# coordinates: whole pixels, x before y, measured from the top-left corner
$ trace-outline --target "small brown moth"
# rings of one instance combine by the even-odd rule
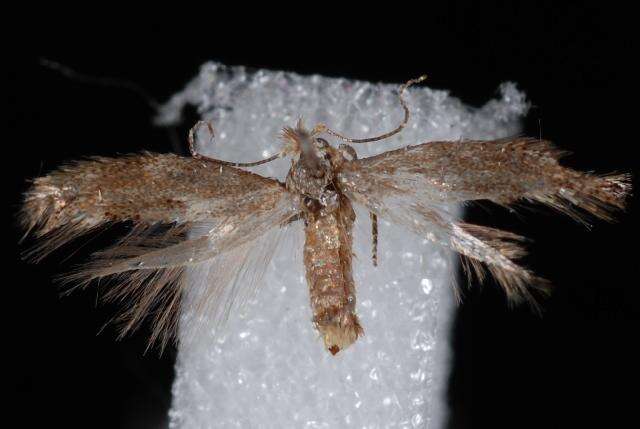
[[[563,153],[549,142],[525,137],[490,141],[444,141],[423,143],[358,160],[352,145],[331,146],[322,136],[332,136],[351,144],[374,142],[397,134],[408,124],[410,113],[402,95],[408,86],[424,80],[425,76],[408,82],[400,88],[399,99],[405,118],[396,129],[380,136],[361,139],[346,138],[321,123],[308,131],[300,120],[295,127],[285,127],[282,133],[283,149],[269,158],[251,163],[232,163],[197,154],[194,143],[198,130],[205,125],[213,136],[211,125],[199,121],[188,134],[191,157],[146,152],[117,158],[97,157],[72,163],[35,180],[25,195],[20,220],[27,231],[43,241],[26,255],[37,261],[61,245],[81,235],[116,222],[129,221],[133,226],[130,233],[113,247],[93,255],[92,260],[67,278],[85,284],[102,277],[116,279],[106,298],[128,300],[129,305],[123,315],[123,334],[137,327],[144,318],[153,317],[154,329],[150,342],[160,341],[163,346],[174,336],[181,299],[187,286],[184,280],[185,269],[247,247],[267,231],[294,222],[303,222],[305,230],[304,261],[314,321],[328,351],[335,355],[364,333],[355,311],[355,286],[352,274],[352,231],[355,219],[353,203],[362,205],[372,214],[373,262],[376,266],[377,217],[406,226],[423,237],[458,252],[481,279],[486,269],[497,279],[511,300],[532,299],[528,287],[544,288],[547,282],[515,262],[523,254],[522,237],[505,231],[458,221],[446,209],[446,205],[485,199],[506,207],[521,200],[542,202],[582,222],[586,213],[610,221],[612,210],[622,209],[631,184],[628,174],[597,175],[575,171],[558,164]],[[292,160],[285,183],[238,169],[262,164],[286,156]],[[216,299],[221,293],[210,293],[204,299]]]

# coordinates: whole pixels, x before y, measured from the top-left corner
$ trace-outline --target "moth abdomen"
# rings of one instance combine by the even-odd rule
[[[354,343],[363,333],[355,311],[355,285],[352,273],[352,231],[355,214],[348,199],[341,195],[336,210],[321,209],[315,212],[306,212],[304,259],[307,281],[309,285],[314,324],[318,330],[328,351],[334,354]]]

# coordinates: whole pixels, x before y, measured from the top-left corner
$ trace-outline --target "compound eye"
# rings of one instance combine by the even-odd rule
[[[321,146],[319,147],[325,148],[329,146],[329,143],[323,138],[316,138],[316,142]]]
[[[331,156],[330,151],[327,150],[330,146],[328,142],[325,139],[321,138],[316,138],[315,140],[317,145],[318,145],[319,150],[323,151],[324,153],[323,158],[328,161],[332,160],[331,159]]]

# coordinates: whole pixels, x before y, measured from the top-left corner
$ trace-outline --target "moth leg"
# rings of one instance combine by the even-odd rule
[[[378,221],[377,216],[374,212],[370,212],[370,217],[372,224],[372,262],[374,267],[377,267],[378,263],[377,253],[378,243]]]
[[[370,212],[370,217],[372,224],[372,263],[374,267],[377,267],[378,261],[377,255],[378,239],[378,223],[377,216],[374,212]],[[352,146],[345,144],[340,144],[338,149],[344,158],[350,161],[354,161],[358,159],[357,154],[355,150]]]

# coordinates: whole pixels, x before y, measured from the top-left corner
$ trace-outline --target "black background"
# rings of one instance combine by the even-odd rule
[[[116,343],[116,331],[109,326],[96,335],[117,308],[97,305],[94,289],[60,299],[51,278],[110,240],[99,236],[66,261],[73,249],[60,252],[35,267],[20,261],[15,213],[28,179],[50,171],[64,161],[88,155],[114,155],[144,150],[173,151],[171,134],[150,124],[153,112],[135,92],[68,79],[39,65],[40,57],[55,60],[88,75],[133,81],[161,101],[183,86],[206,60],[376,81],[400,82],[427,72],[429,87],[447,89],[468,104],[479,106],[494,96],[500,82],[514,80],[533,103],[523,134],[546,138],[575,153],[565,161],[571,167],[600,172],[637,171],[637,116],[630,89],[638,78],[629,75],[630,59],[638,54],[633,28],[624,23],[626,12],[609,5],[537,3],[528,6],[506,5],[495,7],[472,3],[439,9],[382,11],[377,17],[349,16],[321,4],[292,18],[267,18],[254,9],[243,14],[190,10],[188,16],[160,22],[150,19],[107,19],[97,10],[64,22],[52,17],[37,23],[27,19],[5,35],[10,60],[5,63],[8,138],[3,142],[4,168],[9,198],[4,220],[5,265],[10,271],[4,282],[4,349],[10,381],[8,392],[16,404],[9,409],[25,426],[162,427],[169,404],[175,351],[145,353],[145,331]],[[635,413],[638,314],[637,201],[634,197],[616,225],[595,221],[592,231],[542,208],[515,218],[502,210],[469,210],[468,219],[508,229],[533,238],[528,265],[555,284],[554,294],[544,302],[542,318],[525,308],[508,309],[501,291],[491,283],[468,291],[457,315],[454,339],[455,360],[450,384],[451,428],[490,427],[572,427],[600,421],[615,428]],[[248,16],[263,18],[260,25],[250,22]],[[183,139],[187,127],[175,131]]]

